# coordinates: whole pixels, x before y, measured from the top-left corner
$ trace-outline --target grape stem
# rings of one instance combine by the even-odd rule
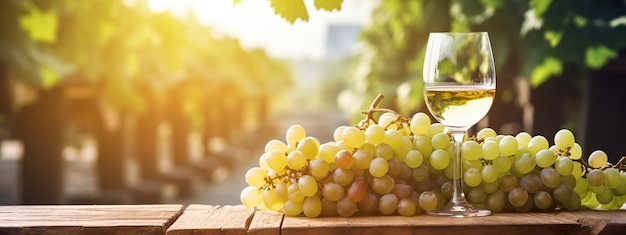
[[[369,121],[374,121],[372,122],[377,123],[373,116],[375,112],[387,112],[392,113],[398,118],[394,121],[397,122],[402,123],[406,123],[410,120],[409,119],[404,117],[394,110],[385,108],[378,108],[378,106],[384,97],[384,95],[382,94],[378,94],[374,100],[370,105],[366,111],[362,111],[361,113],[366,115],[366,118],[360,122],[357,126],[358,127],[364,129],[369,125]]]

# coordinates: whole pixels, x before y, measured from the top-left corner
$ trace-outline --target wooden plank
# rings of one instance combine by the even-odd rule
[[[441,217],[426,215],[422,215],[411,217],[394,216],[360,217],[353,217],[349,218],[335,217],[308,218],[304,217],[284,217],[282,225],[282,235],[296,234],[300,235],[315,234],[323,234],[327,235],[336,234],[391,234],[395,235],[410,234],[510,234],[589,234],[591,231],[581,229],[581,225],[570,219],[559,217],[554,214],[546,213],[497,213],[488,217],[459,218]]]
[[[591,230],[592,234],[623,234],[626,229],[626,211],[624,210],[601,211],[593,210],[581,210],[574,212],[564,212],[559,214],[560,216],[574,220],[581,224],[584,228]]]
[[[245,234],[250,223],[254,213],[254,209],[245,207],[241,205],[237,206],[224,206],[196,205],[195,204],[189,206],[172,226],[167,231],[167,235],[185,235],[189,234],[198,235],[207,235],[222,234],[226,235],[231,234]]]
[[[284,214],[271,211],[267,210],[258,210],[254,215],[248,229],[248,234],[253,235],[280,235],[281,225],[283,220]]]
[[[0,234],[164,234],[166,230],[182,212],[182,205],[56,205],[54,206],[0,206]]]

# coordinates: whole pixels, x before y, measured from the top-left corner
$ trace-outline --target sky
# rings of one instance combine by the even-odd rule
[[[341,11],[330,12],[322,10],[316,10],[313,5],[313,0],[305,0],[309,15],[308,23],[299,20],[292,24],[276,15],[274,13],[269,0],[243,0],[235,5],[232,0],[180,0],[176,1],[166,0],[150,0],[149,5],[152,10],[157,11],[169,10],[175,12],[182,12],[190,8],[197,16],[199,21],[231,36],[238,38],[244,47],[251,48],[264,48],[272,57],[291,59],[320,59],[324,57],[327,32],[327,26],[331,24],[349,24],[368,25],[370,18],[370,14],[376,0],[344,0]]]

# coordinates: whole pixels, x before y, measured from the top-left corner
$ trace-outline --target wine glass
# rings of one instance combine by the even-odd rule
[[[463,189],[463,178],[461,154],[461,146],[467,130],[483,118],[491,108],[496,92],[496,78],[494,62],[488,33],[484,32],[458,33],[442,32],[440,33],[430,33],[426,50],[423,70],[424,90],[425,101],[430,112],[436,120],[445,125],[453,138],[454,148],[454,157],[451,162],[454,168],[453,181],[454,188],[451,200],[448,204],[428,214],[458,217],[487,216],[492,212],[488,210],[478,209],[466,201]]]

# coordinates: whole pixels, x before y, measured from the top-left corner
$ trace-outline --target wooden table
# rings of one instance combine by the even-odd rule
[[[258,211],[240,206],[190,205],[174,224],[167,231],[167,235],[242,234],[251,234],[314,235],[321,234],[325,235],[342,234],[390,234],[394,235],[411,234],[521,234],[528,235],[551,234],[626,234],[626,211],[587,211],[544,213],[497,213],[487,217],[467,218],[453,218],[422,215],[412,217],[390,216],[354,217],[349,218],[333,217],[308,218],[304,217],[286,217],[279,213],[268,211]]]
[[[151,234],[164,234],[167,228],[183,213],[183,205],[64,205],[57,206],[0,206],[0,234]]]

